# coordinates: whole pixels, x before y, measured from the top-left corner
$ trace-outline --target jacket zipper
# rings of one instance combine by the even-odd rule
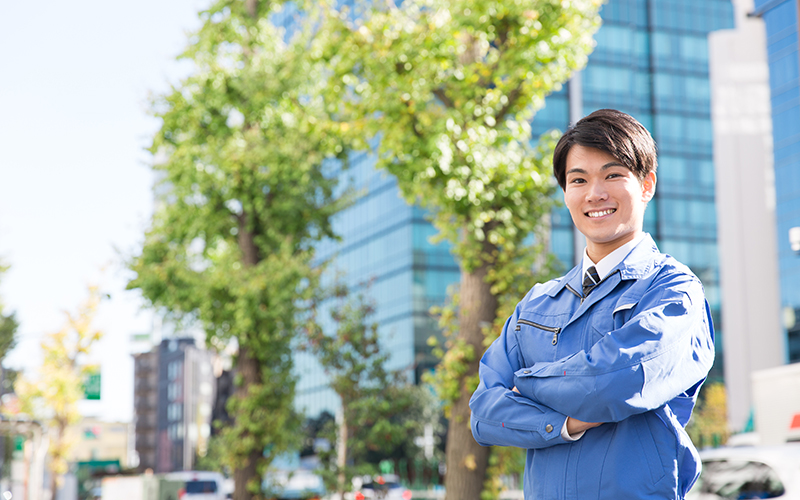
[[[518,319],[517,322],[516,331],[520,331],[521,329],[519,325],[523,324],[537,328],[546,331],[553,333],[552,345],[556,345],[558,341],[558,336],[561,331],[561,327],[551,327],[543,325],[538,324],[527,320],[522,319]]]
[[[581,299],[581,303],[585,297],[576,291],[568,284],[565,285],[568,290]]]

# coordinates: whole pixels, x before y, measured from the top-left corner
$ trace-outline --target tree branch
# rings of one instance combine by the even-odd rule
[[[250,17],[255,18],[256,18],[257,14],[257,12],[258,0],[246,0],[245,3],[245,7]]]
[[[418,139],[422,139],[424,137],[421,133],[417,128],[418,121],[415,113],[411,109],[411,102],[405,102],[407,111],[412,121],[412,130]]]
[[[445,106],[449,108],[454,108],[455,106],[454,102],[447,96],[444,89],[442,87],[433,90],[433,94],[442,101]]]
[[[521,93],[520,86],[517,86],[507,95],[508,99],[507,103],[501,109],[495,117],[496,122],[500,122],[510,110],[512,106],[514,106],[519,98],[521,97]]]

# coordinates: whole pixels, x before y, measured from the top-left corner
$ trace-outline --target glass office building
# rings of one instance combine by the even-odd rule
[[[755,10],[752,15],[760,16],[764,21],[767,34],[767,51],[770,76],[770,86],[773,128],[774,166],[776,194],[776,212],[781,299],[785,327],[787,331],[787,350],[789,362],[800,362],[800,256],[790,248],[789,229],[800,226],[800,57],[798,42],[798,0],[755,0]]]
[[[350,168],[340,173],[343,188],[349,187],[359,193],[355,203],[335,217],[334,229],[342,241],[326,241],[318,247],[318,258],[324,261],[335,255],[327,281],[337,279],[347,284],[355,294],[362,293],[376,308],[372,320],[378,323],[383,347],[391,354],[390,369],[406,370],[413,382],[419,382],[422,373],[434,367],[437,361],[430,353],[428,338],[437,333],[436,321],[428,314],[431,306],[444,303],[449,285],[459,282],[460,272],[445,242],[434,246],[429,239],[437,232],[427,221],[422,210],[405,203],[400,196],[394,177],[374,168],[375,160],[370,154],[358,153],[351,158]],[[333,414],[338,406],[338,397],[326,386],[324,373],[312,355],[300,352],[294,357],[300,375],[296,403],[298,408],[304,408],[310,417],[326,409]],[[336,328],[326,319],[324,310],[319,316],[324,328]]]
[[[688,264],[703,281],[716,323],[721,332],[712,137],[707,36],[710,31],[733,27],[733,8],[729,0],[610,0],[602,9],[603,24],[596,36],[597,46],[580,78],[580,85],[570,85],[547,98],[546,105],[532,121],[535,135],[553,128],[565,130],[570,121],[570,106],[580,105],[582,115],[604,107],[618,108],[638,118],[652,133],[659,147],[659,180],[656,198],[647,210],[645,229],[654,237],[661,250]],[[443,302],[449,285],[459,282],[459,270],[445,244],[433,245],[427,240],[435,231],[418,208],[407,206],[399,196],[394,178],[373,168],[374,161],[368,154],[355,157],[352,168],[341,176],[361,193],[355,204],[337,216],[336,229],[343,239],[320,246],[321,257],[333,255],[348,284],[367,287],[377,307],[376,319],[392,356],[392,367],[407,368],[417,382],[421,373],[435,365],[425,341],[438,330],[428,314],[429,306]],[[336,398],[326,386],[322,372],[311,357],[301,353],[296,359],[300,377],[297,404],[312,416],[327,408],[331,412],[337,407]],[[569,269],[575,258],[574,230],[566,208],[559,208],[553,214],[552,250]],[[722,377],[721,355],[712,376]],[[718,335],[718,350],[723,346]]]

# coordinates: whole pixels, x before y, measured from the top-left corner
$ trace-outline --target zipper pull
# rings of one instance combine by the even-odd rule
[[[558,342],[558,335],[560,332],[560,328],[558,328],[554,333],[552,341],[552,345],[556,345]]]

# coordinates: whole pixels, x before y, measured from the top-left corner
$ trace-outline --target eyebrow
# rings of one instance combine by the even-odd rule
[[[612,167],[619,166],[624,168],[628,168],[621,163],[616,161],[612,161],[605,164],[601,167],[601,171]],[[565,172],[565,175],[568,175],[572,173],[587,174],[587,171],[579,167],[575,167]]]

